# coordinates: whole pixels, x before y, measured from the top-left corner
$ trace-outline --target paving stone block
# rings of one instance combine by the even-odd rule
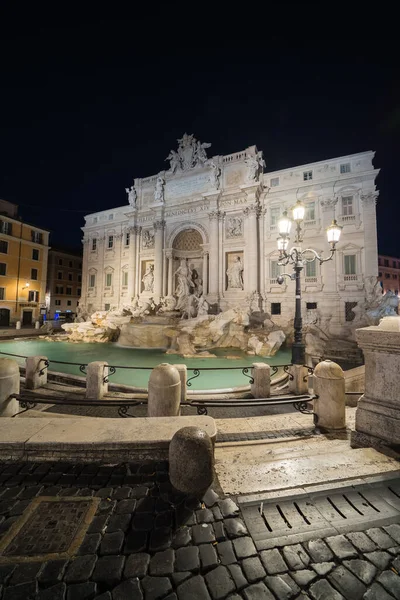
[[[150,561],[150,555],[146,553],[137,553],[131,555],[127,557],[125,564],[124,575],[125,578],[142,578],[147,574]]]
[[[364,583],[368,585],[372,582],[377,572],[377,570],[375,566],[366,560],[354,559],[347,561],[343,561],[343,565],[351,571],[355,575]]]
[[[112,600],[143,600],[143,596],[138,579],[128,579],[123,582],[114,588],[112,592]]]
[[[132,493],[132,488],[130,487],[125,486],[113,490],[113,499],[119,500],[124,499],[128,499],[131,497]]]
[[[78,556],[73,560],[69,564],[68,568],[64,577],[64,581],[67,583],[81,583],[86,581],[90,578],[92,574],[97,561],[97,555],[86,555],[84,556]]]
[[[400,544],[400,525],[396,523],[397,524],[393,524],[383,527],[383,528],[397,544]],[[22,499],[22,494],[21,497]]]
[[[227,598],[227,600],[242,600],[241,596],[237,595],[239,594],[234,593],[233,595],[229,595]]]
[[[335,535],[337,536],[332,536],[325,539],[327,543],[336,557],[342,560],[349,558],[357,557],[358,554],[356,550],[352,545],[345,537],[344,535]]]
[[[7,564],[3,565],[0,565],[0,584],[2,584],[7,583],[7,582],[10,578],[13,572],[16,568],[16,564]]]
[[[233,540],[233,544],[236,555],[239,559],[245,558],[256,555],[257,551],[253,542],[250,537],[244,537]]]
[[[194,512],[183,505],[178,505],[175,510],[175,522],[178,527],[184,525],[191,526],[196,524],[196,517]]]
[[[107,488],[102,488],[96,491],[95,495],[96,497],[105,498],[111,498],[113,493],[113,488],[111,487],[105,487]]]
[[[164,550],[166,551],[156,553],[151,559],[149,567],[149,574],[152,576],[167,576],[172,574],[174,570],[175,552],[171,549]]]
[[[112,596],[110,592],[108,591],[100,595],[96,596],[94,600],[112,600]]]
[[[371,528],[365,531],[365,532],[377,545],[380,549],[384,550],[394,546],[394,541],[383,529],[377,528]]]
[[[306,570],[299,570],[292,573],[291,572],[291,576],[300,588],[304,588],[305,587],[312,581],[317,577],[317,575],[315,571],[308,569],[304,569]]]
[[[144,532],[131,531],[133,532],[128,533],[125,539],[125,543],[123,552],[125,554],[129,554],[137,552],[141,552],[147,549],[147,539],[148,537],[147,532],[143,531]]]
[[[199,550],[200,558],[202,569],[208,570],[217,566],[219,562],[215,548],[212,544],[203,544],[199,546]]]
[[[262,579],[266,574],[265,570],[259,558],[256,556],[254,557],[248,558],[242,561],[241,565],[245,575],[247,579],[251,584],[257,581]]]
[[[117,504],[117,502],[108,498],[106,498],[101,500],[97,508],[96,515],[96,516],[103,515],[110,515],[114,511]]]
[[[149,491],[149,488],[145,486],[136,486],[132,488],[131,493],[131,498],[136,499],[138,499],[143,498],[148,495]]]
[[[68,563],[68,560],[51,560],[45,564],[38,577],[37,578],[39,583],[46,584],[54,584],[62,580],[66,567]]]
[[[214,518],[215,521],[219,521],[223,519],[223,516],[218,506],[215,506],[211,508]]]
[[[87,533],[91,534],[92,533],[104,533],[110,516],[109,514],[105,514],[103,515],[95,516],[92,520],[92,521],[87,531]]]
[[[29,581],[31,582],[24,583],[14,586],[6,588],[3,595],[3,600],[26,600],[32,598],[34,598],[38,590],[38,586],[37,581]]]
[[[218,542],[225,541],[226,539],[226,534],[223,522],[215,522],[214,521],[213,526],[215,537]]]
[[[393,600],[393,596],[388,594],[384,588],[379,584],[377,583],[373,583],[372,585],[367,591],[364,596],[364,600]]]
[[[195,546],[189,546],[191,547],[179,548],[176,552],[176,571],[198,571],[200,566],[199,555],[199,548]]]
[[[244,595],[245,600],[275,600],[275,598],[268,588],[264,584],[260,582],[249,587],[242,591]]]
[[[283,548],[283,555],[285,560],[291,569],[296,570],[301,570],[308,566],[310,562],[310,558],[307,553],[304,549],[300,544],[293,545],[287,546]]]
[[[172,592],[172,588],[170,580],[166,577],[153,577],[147,576],[142,579],[141,584],[145,592],[145,600],[158,600],[166,595],[170,592]]]
[[[364,557],[366,558],[376,566],[379,570],[385,570],[389,563],[391,559],[391,555],[386,552],[382,551],[376,551],[369,553],[365,553]]]
[[[80,547],[79,546],[78,554],[81,555],[95,554],[96,553],[101,541],[101,537],[102,537],[100,533],[94,533],[92,534],[87,534],[84,539]]]
[[[205,579],[213,600],[220,600],[225,597],[236,589],[233,579],[232,579],[228,570],[225,566],[218,566],[217,568],[211,571],[206,574]]]
[[[209,524],[201,524],[192,526],[192,535],[194,543],[197,545],[204,543],[211,543],[215,541],[215,537],[213,527]]]
[[[121,502],[127,503],[132,502],[136,502],[136,511],[139,513],[153,513],[155,510],[155,505],[156,499],[150,496],[147,496],[136,501],[134,500],[122,500]],[[134,509],[132,509],[128,512],[133,512]]]
[[[65,583],[59,583],[55,585],[45,589],[41,590],[36,597],[35,600],[64,600],[66,595],[67,587]]]
[[[179,586],[182,582],[187,580],[188,579],[194,575],[190,572],[177,572],[172,574],[172,579],[175,587]]]
[[[206,506],[210,508],[211,507],[215,505],[219,498],[218,494],[211,488],[209,488],[203,497],[202,501],[203,501]]]
[[[25,488],[19,497],[22,500],[32,499],[40,495],[44,488],[42,485],[35,485],[37,486],[32,486]]]
[[[44,567],[44,563],[36,562],[31,562],[27,563],[22,563],[18,565],[15,569],[9,582],[9,586],[14,586],[32,581],[36,579],[40,573],[42,568]]]
[[[321,579],[315,583],[310,586],[309,593],[311,597],[315,600],[345,600],[342,594],[335,590],[326,579]]]
[[[124,533],[121,531],[117,531],[113,533],[106,533],[103,538],[100,547],[100,552],[99,550],[100,555],[113,555],[117,554],[121,551],[124,540]]]
[[[333,568],[337,565],[333,562],[322,562],[324,563],[319,563],[311,564],[311,566],[319,576],[324,576],[331,572]]]
[[[150,551],[160,551],[169,548],[171,544],[172,536],[171,528],[163,527],[158,529],[154,530],[150,533],[149,546]]]
[[[365,585],[347,569],[342,565],[340,565],[330,573],[327,577],[331,584],[346,597],[347,596],[354,600],[362,600],[363,596],[367,589],[366,585]]]
[[[174,512],[170,511],[166,512],[156,515],[154,524],[155,528],[166,527],[172,527],[173,523],[173,513]]]
[[[394,598],[400,598],[400,576],[395,574],[393,571],[386,570],[377,578],[377,582],[381,584],[389,593],[393,595]]]
[[[121,531],[125,532],[128,530],[131,520],[131,514],[116,514],[111,516],[109,521],[107,525],[106,533],[113,533],[117,531]]]
[[[97,593],[97,583],[86,581],[88,582],[68,586],[67,591],[67,600],[93,600]]]
[[[242,567],[238,564],[231,564],[227,566],[227,567],[229,571],[232,578],[233,579],[237,589],[240,590],[247,586],[249,584],[243,574]]]
[[[121,579],[125,558],[124,556],[112,556],[109,555],[99,558],[92,576],[92,579],[97,582],[104,582],[110,587],[118,584]]]
[[[196,517],[197,523],[201,524],[202,523],[211,523],[214,521],[214,517],[213,513],[210,509],[206,508],[205,509],[197,510],[196,513]]]
[[[235,518],[224,519],[224,527],[230,539],[234,538],[248,535],[248,532],[242,519],[238,518],[234,519]]]
[[[277,575],[273,576],[268,576],[264,579],[266,584],[280,600],[288,600],[293,597],[294,593],[291,586],[288,582],[283,579],[284,575]]]
[[[352,532],[345,535],[353,545],[362,553],[367,552],[371,552],[378,549],[376,545],[364,532]]]
[[[228,498],[218,502],[218,505],[224,518],[232,516],[233,517],[237,516],[239,512],[239,508],[231,498]]]
[[[260,552],[260,557],[265,568],[268,574],[272,575],[285,572],[288,570],[288,567],[277,548]]]
[[[333,556],[332,552],[326,544],[321,538],[317,540],[312,540],[304,544],[305,547],[313,562],[324,562],[332,560]]]
[[[116,514],[132,514],[135,510],[137,505],[137,501],[133,498],[129,499],[121,500],[117,503],[117,505],[115,510]]]
[[[224,565],[232,564],[237,562],[236,556],[234,552],[232,542],[227,540],[226,542],[222,542],[217,544],[217,550],[221,563]]]
[[[177,548],[186,546],[190,543],[192,538],[191,535],[191,530],[187,527],[181,527],[174,535],[172,539],[172,546],[173,548]]]
[[[396,546],[391,548],[390,549],[389,547],[388,552],[394,556],[396,556],[400,554],[400,546]]]
[[[150,531],[154,528],[155,522],[155,514],[143,514],[141,513],[136,515],[132,519],[131,528],[137,531]],[[118,515],[121,516],[127,516],[131,519],[131,515]]]
[[[400,557],[397,557],[392,563],[392,567],[395,568],[398,573],[400,573]]]

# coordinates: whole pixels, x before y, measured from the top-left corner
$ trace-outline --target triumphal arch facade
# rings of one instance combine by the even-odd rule
[[[183,293],[201,295],[216,312],[238,306],[273,313],[275,320],[289,319],[293,316],[294,294],[291,282],[280,285],[276,281],[280,270],[276,245],[278,217],[300,198],[306,205],[305,242],[320,252],[330,253],[324,231],[334,216],[344,228],[335,259],[320,266],[314,264],[303,272],[303,296],[305,312],[318,310],[340,324],[353,317],[352,308],[365,301],[377,274],[376,203],[377,194],[375,180],[378,172],[372,165],[374,153],[370,151],[267,173],[263,153],[253,146],[229,155],[208,156],[211,144],[198,141],[193,135],[184,134],[167,158],[169,168],[149,177],[135,179],[127,190],[127,204],[85,216],[83,275],[81,306],[91,311],[125,306],[149,297],[157,304],[169,299],[172,305],[179,303]]]

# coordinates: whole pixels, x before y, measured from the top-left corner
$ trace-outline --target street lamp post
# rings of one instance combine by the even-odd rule
[[[301,365],[305,365],[305,345],[303,341],[302,326],[301,301],[301,272],[304,268],[304,264],[317,261],[321,264],[332,259],[336,250],[336,243],[339,241],[342,227],[337,224],[336,220],[333,220],[331,225],[326,229],[327,239],[330,245],[330,255],[324,258],[317,253],[314,249],[308,248],[302,249],[302,223],[304,219],[305,207],[299,200],[292,209],[293,218],[289,217],[286,210],[278,222],[279,237],[277,241],[278,243],[279,257],[278,265],[285,266],[289,264],[293,266],[293,274],[285,273],[278,276],[277,280],[279,284],[283,283],[285,277],[295,281],[295,306],[294,329],[294,342],[292,348],[292,364]],[[294,220],[296,224],[295,245],[288,250],[290,231]]]

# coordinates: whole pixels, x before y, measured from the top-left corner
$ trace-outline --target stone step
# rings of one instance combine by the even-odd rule
[[[400,473],[398,461],[382,454],[371,448],[351,449],[348,440],[319,439],[314,437],[306,440],[302,439],[263,444],[252,444],[236,446],[216,446],[216,472],[220,484],[225,494],[251,494],[267,491],[280,491],[312,485],[344,481],[351,479],[396,472]]]

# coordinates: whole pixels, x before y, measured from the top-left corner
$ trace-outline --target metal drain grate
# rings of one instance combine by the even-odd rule
[[[67,557],[71,556],[80,544],[98,506],[99,499],[90,497],[70,498],[38,497],[32,501],[24,513],[13,525],[1,541],[0,546],[0,562],[14,562],[22,559],[26,562],[30,560],[38,560],[39,556],[47,559]]]
[[[241,504],[239,499],[244,520],[258,550],[268,549],[276,546],[308,540],[317,537],[324,537],[372,527],[386,525],[400,520],[400,480],[394,480],[378,486],[361,485],[321,492],[300,495],[287,500],[271,499]]]

